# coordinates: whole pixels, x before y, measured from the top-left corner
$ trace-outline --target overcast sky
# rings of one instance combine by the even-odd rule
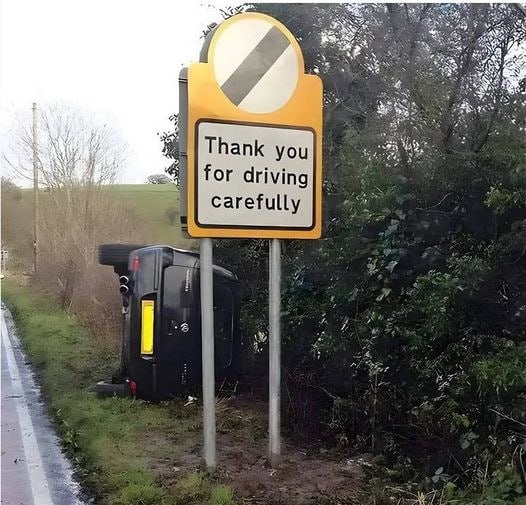
[[[142,183],[151,173],[162,173],[168,161],[161,155],[161,145],[157,133],[171,127],[167,117],[178,110],[177,80],[180,69],[198,58],[203,30],[212,22],[221,22],[219,8],[238,3],[222,0],[140,0],[2,0],[0,6],[0,149],[5,150],[17,117],[29,120],[33,100],[42,106],[57,103],[66,103],[111,124],[128,147],[126,168],[121,175],[121,182]]]

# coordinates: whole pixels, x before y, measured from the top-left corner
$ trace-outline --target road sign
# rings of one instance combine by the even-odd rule
[[[188,70],[188,230],[192,237],[299,238],[312,239],[319,238],[321,233],[321,206],[322,184],[321,160],[322,142],[322,85],[319,76],[305,74],[303,58],[299,45],[287,28],[271,17],[257,13],[244,13],[229,18],[215,30],[208,46],[207,62],[193,63]]]
[[[314,189],[315,163],[315,134],[312,129],[286,128],[273,125],[230,123],[219,121],[203,120],[198,122],[196,129],[196,161],[197,168],[195,218],[200,227],[207,228],[224,227],[254,229],[263,228],[280,230],[286,222],[288,230],[311,230],[314,225],[315,194]]]
[[[213,57],[214,76],[222,91],[235,105],[248,112],[259,113],[273,112],[286,104],[294,92],[297,85],[299,74],[303,70],[291,40],[273,20],[246,15],[240,17],[226,27],[218,37]]]

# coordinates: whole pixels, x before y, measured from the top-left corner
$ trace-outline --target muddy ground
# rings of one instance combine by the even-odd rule
[[[282,448],[283,460],[278,469],[271,469],[267,460],[267,431],[266,404],[238,397],[219,400],[217,408],[217,423],[218,479],[232,488],[236,497],[243,499],[244,503],[298,505],[328,503],[332,504],[355,505],[364,503],[364,472],[360,458],[349,459],[336,457],[315,443],[298,443],[284,438]],[[201,427],[197,425],[195,430],[182,436],[172,436],[171,440],[157,441],[165,444],[170,443],[177,447],[176,451],[150,462],[162,481],[168,486],[175,485],[180,477],[190,471],[202,470],[201,446]],[[198,410],[197,405],[186,408]]]

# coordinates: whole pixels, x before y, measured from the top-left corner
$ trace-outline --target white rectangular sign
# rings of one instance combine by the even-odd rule
[[[196,124],[195,189],[195,204],[196,220],[200,226],[242,228],[252,228],[306,230],[313,229],[315,222],[315,135],[313,129],[244,123],[229,123],[205,119]]]

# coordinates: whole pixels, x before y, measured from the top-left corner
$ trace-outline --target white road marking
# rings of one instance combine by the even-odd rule
[[[13,400],[15,403],[20,425],[26,464],[30,480],[33,499],[35,505],[53,505],[49,488],[49,484],[44,469],[40,452],[38,445],[34,428],[32,423],[24,390],[22,384],[18,367],[14,355],[11,341],[5,320],[3,311],[2,310],[1,323],[1,328],[2,340],[6,354],[6,359],[13,389],[15,393]]]

